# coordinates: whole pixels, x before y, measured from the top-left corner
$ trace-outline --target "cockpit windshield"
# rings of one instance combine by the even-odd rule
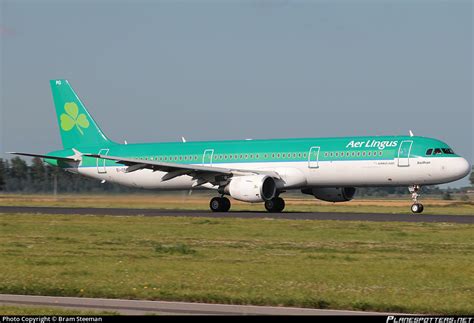
[[[451,155],[455,154],[453,150],[450,148],[429,148],[428,150],[427,148],[426,154],[427,156],[436,155],[441,155],[445,154],[447,155]]]
[[[442,148],[442,151],[446,154],[454,154],[454,151],[450,148]]]

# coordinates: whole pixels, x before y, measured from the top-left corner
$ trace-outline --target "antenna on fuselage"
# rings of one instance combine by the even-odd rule
[[[181,138],[183,143],[186,143],[186,139],[182,136]]]
[[[414,135],[412,131],[413,130],[409,130],[409,133],[410,137],[413,137]]]

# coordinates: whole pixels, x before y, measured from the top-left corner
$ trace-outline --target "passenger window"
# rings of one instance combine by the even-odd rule
[[[431,154],[432,156],[433,149],[429,148],[431,149],[429,149],[426,151],[426,155],[430,156]]]

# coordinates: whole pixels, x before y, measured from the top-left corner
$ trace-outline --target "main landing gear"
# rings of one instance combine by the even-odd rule
[[[278,213],[282,211],[283,211],[284,207],[285,207],[285,203],[283,199],[279,197],[277,197],[270,200],[265,201],[265,207],[267,211],[274,213]]]
[[[418,202],[418,197],[421,195],[418,193],[420,190],[420,186],[418,185],[413,185],[408,188],[412,196],[413,203],[411,207],[411,211],[414,213],[422,213],[424,209],[424,208],[423,204],[419,203]]]
[[[221,196],[223,197],[215,197],[211,199],[210,204],[210,209],[214,212],[226,212],[230,210],[231,204],[230,200],[228,198]]]
[[[226,212],[230,210],[231,204],[230,200],[223,196],[221,197],[215,197],[211,199],[210,203],[210,207],[211,211],[216,212]],[[265,201],[265,207],[268,212],[277,213],[282,212],[285,207],[285,203],[283,199],[279,197],[277,197],[270,200]]]

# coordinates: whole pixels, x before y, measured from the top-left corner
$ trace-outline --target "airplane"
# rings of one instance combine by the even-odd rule
[[[302,193],[312,195],[317,199],[332,202],[343,202],[352,200],[358,187],[383,186],[408,186],[413,202],[410,209],[414,213],[422,213],[425,207],[418,200],[421,186],[446,183],[460,179],[469,174],[471,167],[466,159],[458,155],[445,143],[437,139],[415,136],[410,132],[410,136],[382,136],[248,140],[211,141],[192,142],[184,139],[180,142],[122,144],[112,141],[104,134],[74,91],[66,79],[50,80],[63,148],[46,154],[11,152],[11,154],[42,158],[45,162],[70,172],[105,181],[141,188],[159,190],[177,190],[206,189],[215,190],[217,196],[210,200],[210,209],[215,212],[228,212],[232,204],[226,195],[236,200],[253,203],[263,202],[268,212],[282,212],[286,204],[280,194],[292,190],[298,190]]]

